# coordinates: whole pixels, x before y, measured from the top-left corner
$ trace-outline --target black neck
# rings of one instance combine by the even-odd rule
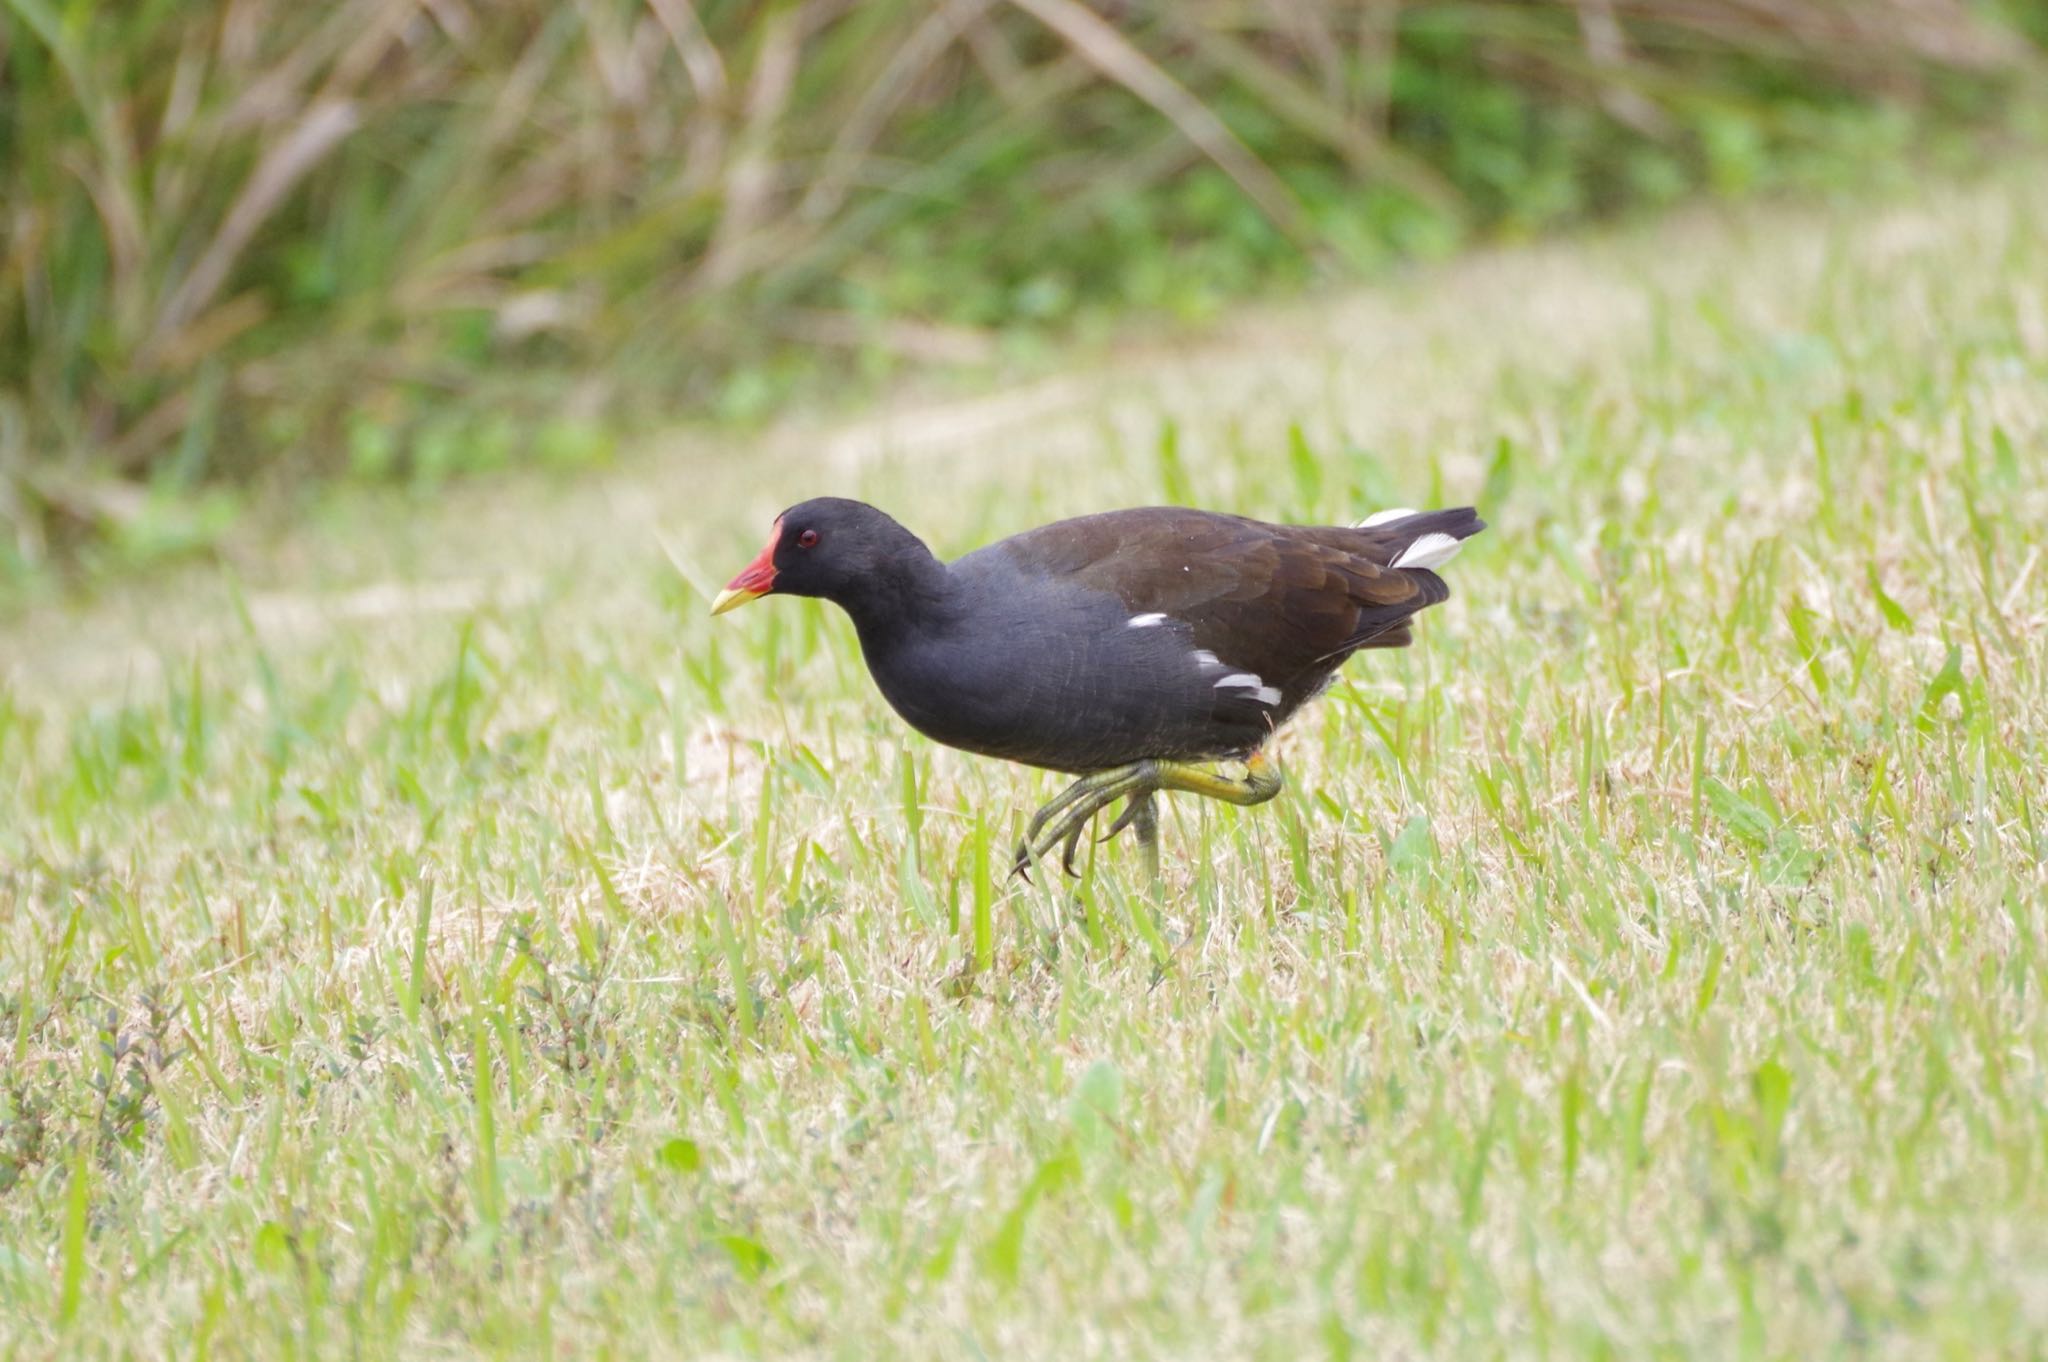
[[[897,548],[863,575],[859,589],[838,602],[851,618],[866,648],[905,634],[917,634],[943,628],[956,617],[953,583],[948,570],[920,541],[906,536],[910,542]]]

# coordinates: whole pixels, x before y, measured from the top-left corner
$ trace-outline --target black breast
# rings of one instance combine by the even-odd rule
[[[1220,660],[1196,646],[1186,625],[1130,612],[1116,596],[1069,582],[1020,574],[991,554],[961,562],[960,613],[947,627],[862,637],[867,663],[886,699],[907,722],[933,740],[961,749],[1065,772],[1090,772],[1148,758],[1193,760],[1245,754],[1264,740],[1286,711],[1275,692],[1253,677],[1218,685],[1235,674]]]

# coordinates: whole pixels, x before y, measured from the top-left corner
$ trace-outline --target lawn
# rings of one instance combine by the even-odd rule
[[[701,1356],[1991,1357],[2048,1354],[2048,566],[2048,176],[2038,161],[1901,199],[1760,207],[1485,254],[1353,296],[1231,315],[1201,338],[1134,344],[1008,393],[913,397],[843,420],[795,417],[756,440],[686,433],[597,476],[330,497],[287,528],[242,530],[221,562],[16,610],[0,641],[0,1352],[23,1357]],[[1382,506],[1477,503],[1493,526],[1446,572],[1456,593],[1405,654],[1366,654],[1282,742],[1290,792],[1259,810],[1169,801],[1156,899],[1127,838],[1094,850],[1079,881],[1004,879],[1017,829],[1056,779],[941,750],[907,733],[871,688],[845,620],[817,603],[770,600],[714,622],[706,604],[785,504],[825,491],[866,495],[952,554],[1059,515],[1163,499],[1286,519],[1352,520]]]

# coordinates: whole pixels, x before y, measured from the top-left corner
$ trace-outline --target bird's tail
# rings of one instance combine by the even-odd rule
[[[1391,568],[1437,570],[1449,562],[1460,549],[1464,540],[1487,528],[1472,506],[1428,511],[1399,508],[1377,512],[1358,522],[1353,528],[1358,531],[1358,554],[1376,565]]]

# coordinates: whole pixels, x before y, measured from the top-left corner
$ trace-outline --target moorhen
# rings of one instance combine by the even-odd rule
[[[1407,646],[1412,616],[1450,594],[1437,572],[1483,524],[1472,508],[1382,511],[1350,527],[1292,526],[1181,508],[1128,509],[1065,520],[1007,538],[946,564],[888,514],[858,501],[822,497],[792,507],[776,519],[764,549],[713,601],[714,616],[770,593],[821,597],[842,606],[854,623],[870,672],[890,705],[914,728],[941,744],[1082,777],[1033,816],[1018,852],[1015,871],[1064,842],[1062,864],[1070,874],[1081,835],[1093,816],[1119,797],[1128,802],[1106,837],[1132,826],[1156,869],[1155,793],[1178,790],[1248,806],[1273,798],[1284,781],[1262,745],[1295,711],[1324,690],[1347,657],[1360,649]],[[1218,768],[1225,761],[1244,762],[1242,776]]]

